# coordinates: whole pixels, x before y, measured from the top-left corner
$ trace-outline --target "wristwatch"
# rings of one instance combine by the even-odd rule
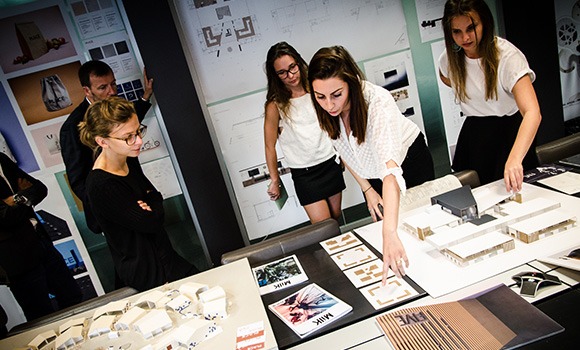
[[[17,193],[13,195],[13,197],[14,203],[23,205],[30,206],[30,202],[27,197],[26,197],[23,195]]]

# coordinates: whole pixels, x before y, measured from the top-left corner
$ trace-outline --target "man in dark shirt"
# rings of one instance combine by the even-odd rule
[[[102,231],[95,219],[87,199],[85,184],[86,178],[93,166],[94,158],[91,149],[81,143],[78,129],[78,125],[83,119],[88,108],[92,103],[117,95],[117,88],[115,76],[111,68],[104,62],[96,60],[85,62],[80,68],[78,74],[81,85],[85,94],[85,99],[69,116],[60,129],[60,140],[61,152],[66,169],[66,174],[72,190],[82,203],[86,221],[90,230],[96,233],[101,233]],[[140,122],[151,106],[149,100],[153,92],[153,80],[148,78],[144,69],[144,94],[134,104]]]
[[[10,290],[21,307],[28,321],[45,315],[55,311],[49,297],[49,293],[55,296],[59,308],[64,308],[79,303],[82,299],[82,292],[66,265],[63,257],[54,246],[42,224],[38,220],[34,211],[33,206],[39,203],[46,197],[48,192],[47,188],[43,183],[24,172],[4,153],[0,153],[0,265],[8,277]]]

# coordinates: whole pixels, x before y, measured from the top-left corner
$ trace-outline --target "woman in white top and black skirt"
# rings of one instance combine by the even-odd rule
[[[339,159],[327,134],[320,128],[312,102],[308,93],[307,64],[293,47],[285,42],[279,42],[269,49],[265,66],[268,83],[267,99],[265,105],[265,116],[264,127],[266,160],[271,179],[268,191],[271,200],[279,199],[281,182],[276,149],[276,144],[279,140],[285,162],[291,170],[292,178],[300,204],[304,207],[312,224],[330,218],[338,219],[341,215],[342,190],[346,188]]]
[[[383,219],[383,283],[385,283],[389,266],[398,277],[404,275],[404,264],[408,267],[408,258],[397,233],[399,200],[407,187],[412,187],[434,178],[434,170],[432,158],[423,135],[416,124],[402,115],[389,91],[364,80],[364,76],[347,50],[340,46],[319,49],[310,62],[308,75],[310,83],[311,97],[315,106],[320,125],[330,137],[341,158],[363,191],[370,213],[374,220]]]
[[[506,40],[494,35],[494,21],[490,9],[483,0],[450,0],[445,3],[443,22],[446,50],[439,58],[441,80],[453,89],[462,111],[467,116],[459,135],[452,165],[453,170],[458,171],[469,169],[476,170],[483,185],[503,178],[507,192],[517,192],[521,189],[524,171],[538,166],[535,154],[535,136],[541,120],[540,109],[532,83],[535,76],[522,52]]]

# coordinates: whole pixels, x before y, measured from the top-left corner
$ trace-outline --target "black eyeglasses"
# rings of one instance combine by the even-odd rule
[[[289,73],[294,74],[296,74],[299,70],[299,66],[295,63],[291,63],[293,64],[290,64],[287,70],[280,70],[276,72],[278,76],[282,79],[288,78],[287,77]]]
[[[135,144],[138,135],[141,139],[146,135],[147,130],[147,126],[143,124],[141,124],[134,134],[129,134],[127,137],[121,138],[110,136],[107,137],[123,141],[127,142],[125,143],[130,146]]]

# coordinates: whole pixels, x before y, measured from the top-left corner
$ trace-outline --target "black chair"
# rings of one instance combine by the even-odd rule
[[[580,153],[580,133],[575,133],[541,145],[536,147],[535,151],[540,165],[553,163],[563,159]]]
[[[26,331],[71,317],[85,312],[107,304],[111,302],[121,300],[138,293],[136,289],[129,287],[124,287],[105,294],[85,301],[78,304],[55,312],[37,319],[14,326],[8,333],[9,337]]]
[[[341,233],[337,221],[331,218],[320,222],[300,228],[290,232],[282,234],[278,236],[267,239],[261,242],[244,247],[230,252],[224,253],[221,258],[221,263],[226,264],[244,258],[248,258],[250,264],[254,264],[270,260],[290,254],[299,249],[336,236]]]

